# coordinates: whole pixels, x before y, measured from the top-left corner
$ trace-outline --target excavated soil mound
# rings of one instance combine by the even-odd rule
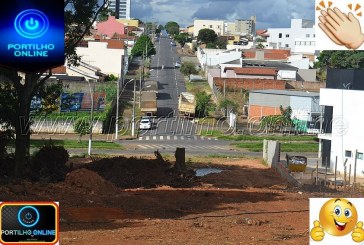
[[[115,189],[114,185],[108,181],[107,181],[102,177],[95,172],[84,168],[83,168],[72,171],[66,177],[64,184],[70,187],[70,186],[88,190],[88,191],[92,191],[96,193],[108,193],[114,191]]]
[[[115,158],[101,159],[87,166],[87,168],[98,173],[98,174],[118,187],[123,188],[141,188],[139,187],[151,188],[162,185],[167,185],[177,187],[188,186],[193,182],[192,178],[177,175],[171,171],[172,167],[172,164],[158,160],[132,158],[120,157]]]

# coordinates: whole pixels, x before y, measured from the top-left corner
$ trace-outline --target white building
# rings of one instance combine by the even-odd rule
[[[332,107],[332,128],[322,130],[327,133],[319,134],[319,138],[324,140],[332,147],[329,147],[330,169],[334,172],[336,156],[337,158],[337,169],[342,175],[344,172],[344,164],[347,159],[346,166],[348,171],[351,164],[351,173],[353,176],[355,160],[357,158],[356,171],[357,176],[364,177],[364,146],[363,142],[364,134],[364,128],[362,124],[362,115],[364,100],[364,91],[354,90],[328,89],[325,88],[320,90],[320,105]]]
[[[81,61],[87,64],[100,68],[102,73],[107,74],[112,74],[116,76],[120,76],[121,71],[122,67],[122,60],[125,54],[125,49],[123,41],[119,40],[103,40],[101,41],[88,41],[88,45],[85,47],[77,47],[76,50],[77,55],[81,56]]]
[[[131,5],[131,0],[111,0],[109,5],[109,9],[116,13],[115,14],[116,19],[130,19]]]
[[[199,48],[197,51],[197,57],[200,63],[201,67],[212,66],[216,66],[221,64],[238,60],[240,60],[241,56],[241,51],[240,51],[236,49],[231,50],[213,49],[205,49]]]
[[[210,29],[214,31],[218,36],[222,36],[224,33],[224,21],[222,20],[194,20],[194,36],[197,37],[200,30],[203,29]]]
[[[270,47],[275,48],[291,48],[292,53],[307,53],[314,54],[315,50],[315,41],[314,43],[315,33],[314,22],[310,20],[298,19],[291,19],[291,28],[268,28],[269,37],[268,37],[267,41]]]

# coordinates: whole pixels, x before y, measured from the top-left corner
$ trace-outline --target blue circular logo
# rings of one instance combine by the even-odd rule
[[[46,15],[42,12],[38,10],[34,9],[30,9],[20,12],[16,17],[14,23],[15,30],[16,30],[18,34],[24,37],[29,39],[33,39],[38,38],[44,35],[47,31],[49,27],[49,21]]]
[[[19,210],[18,215],[18,220],[21,225],[25,227],[32,227],[36,225],[39,221],[39,213],[37,209],[35,207],[31,206],[25,206]]]

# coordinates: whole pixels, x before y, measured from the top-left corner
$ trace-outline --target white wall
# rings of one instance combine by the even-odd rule
[[[306,40],[306,39],[311,41],[315,36],[314,27],[308,28],[302,28],[302,24],[305,23],[305,20],[299,19],[291,19],[291,28],[268,28],[268,32],[270,36],[268,37],[267,41],[270,47],[282,48],[289,47],[293,53],[295,50],[295,40],[299,39]],[[314,53],[315,46],[312,46],[312,53]],[[281,37],[278,36],[281,34]]]
[[[222,36],[224,33],[224,21],[222,20],[194,20],[194,36],[196,37],[201,29],[209,29],[214,30],[217,35]]]
[[[113,74],[119,77],[121,70],[121,65],[122,57],[124,54],[124,49],[107,49],[108,42],[90,42],[88,43],[88,47],[77,47],[76,50],[77,54],[81,57],[82,61],[93,66],[100,68],[102,73],[109,74]]]
[[[355,156],[355,150],[361,153],[364,153],[364,130],[362,118],[363,118],[364,91],[352,90],[328,89],[320,89],[320,105],[333,106],[332,134],[322,134],[318,136],[323,139],[331,139],[330,168],[333,172],[335,165],[335,158],[338,157],[337,169],[342,175],[344,170],[345,150],[350,150],[352,153],[352,157],[348,158],[347,167],[348,170],[351,163],[352,175],[353,175]],[[364,160],[357,159],[357,176],[364,177],[363,170],[364,172]]]
[[[201,65],[201,67],[210,66],[216,66],[222,63],[225,63],[240,59],[241,57],[241,51],[236,50],[232,50],[212,49],[198,49],[197,53],[197,57]]]

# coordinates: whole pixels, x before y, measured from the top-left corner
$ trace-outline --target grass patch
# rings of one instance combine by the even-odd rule
[[[78,140],[52,140],[52,141],[55,146],[62,146],[65,148],[88,148],[88,140],[83,139],[80,143]],[[95,149],[123,149],[123,147],[119,144],[113,142],[97,141],[92,141],[92,148]],[[42,140],[35,139],[31,140],[30,145],[32,147],[39,148],[43,146],[48,143],[49,143],[49,140]]]
[[[318,144],[316,143],[281,143],[281,152],[317,152],[318,150]],[[262,142],[256,143],[249,142],[245,142],[243,143],[239,143],[235,145],[239,148],[243,148],[253,152],[262,152],[263,150],[263,144]]]
[[[220,137],[224,135],[223,134],[221,131],[217,130],[202,130],[200,134],[202,136],[216,137]]]
[[[211,89],[207,81],[196,81],[192,82],[186,81],[186,88],[187,92],[192,92],[190,93],[196,94],[197,92],[201,92],[205,91],[208,94],[212,94]]]
[[[269,140],[284,141],[282,142],[291,141],[308,141],[316,142],[317,136],[311,135],[306,136],[294,135],[281,136],[275,135],[264,135],[260,136],[254,135],[224,135],[219,137],[219,139],[229,140],[238,141],[263,141],[264,139]]]

